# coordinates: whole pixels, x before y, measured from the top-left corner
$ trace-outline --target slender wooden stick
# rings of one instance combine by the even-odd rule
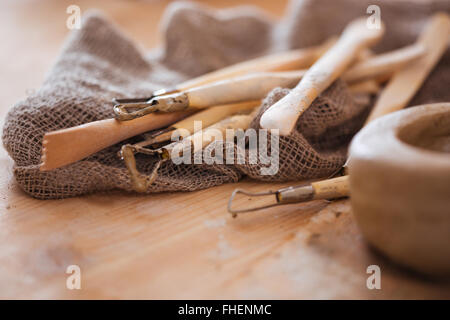
[[[309,67],[318,59],[335,43],[336,39],[334,37],[327,40],[321,45],[313,47],[272,54],[235,64],[231,66],[209,73],[182,83],[174,88],[174,91],[183,91],[204,85],[209,83],[218,81],[254,72],[285,71],[303,69]]]
[[[224,138],[225,136],[226,130],[238,130],[236,129],[246,130],[249,126],[255,114],[242,114],[240,115],[234,115],[218,122],[204,129],[205,130],[198,131],[182,140],[181,142],[175,142],[163,148],[169,152],[178,151],[181,157],[183,149],[179,147],[182,145],[191,144],[193,147],[193,153],[197,152],[203,149],[208,145],[217,139]],[[218,133],[220,133],[218,138],[217,135]]]
[[[417,43],[412,45],[396,50],[375,56],[368,58],[368,59],[357,64],[346,72],[343,77],[346,82],[350,83],[387,74],[391,74],[423,56],[426,51],[424,46],[421,43]]]
[[[159,143],[170,140],[174,137],[183,137],[183,138],[196,132],[195,122],[201,122],[202,127],[208,127],[232,115],[239,113],[247,113],[253,109],[261,103],[260,99],[255,101],[250,101],[227,106],[228,107],[218,106],[209,108],[199,112],[184,119],[170,126],[167,131],[152,137],[136,144],[136,146],[144,147],[152,144]]]
[[[260,104],[260,100],[238,103],[226,106],[217,106],[205,109],[174,124],[162,132],[136,144],[138,146],[144,147],[151,144],[155,144],[170,140],[173,136],[183,136],[183,132],[189,132],[189,134],[194,133],[194,121],[201,121],[203,126],[208,126],[238,112],[250,110]],[[380,87],[375,80],[365,80],[360,82],[357,82],[349,86],[350,93],[358,94],[376,94],[380,91]]]
[[[226,103],[233,103],[251,100],[258,100],[264,98],[273,88],[278,87],[290,88],[296,85],[306,72],[306,70],[298,70],[300,71],[276,72],[260,72],[252,74],[218,82],[186,91],[186,96],[188,101],[189,107],[202,108],[218,105],[222,105]]]
[[[384,32],[384,25],[379,29],[368,29],[366,23],[366,19],[362,18],[354,21],[349,24],[336,44],[309,69],[300,82],[289,94],[269,108],[262,116],[260,123],[261,127],[267,129],[279,129],[281,135],[288,135],[292,130],[298,118],[311,104],[316,97],[321,93],[347,69],[357,56],[360,51],[374,44],[381,39]]]
[[[360,81],[362,82],[357,82],[349,86],[349,90],[354,94],[362,93],[365,94],[377,94],[380,90],[380,86],[376,80],[375,80],[369,79],[371,80]]]
[[[417,41],[417,45],[425,46],[427,52],[423,57],[409,65],[405,68],[395,73],[382,92],[366,122],[367,123],[385,114],[404,108],[418,91],[428,75],[442,56],[448,46],[450,30],[450,17],[445,13],[438,13],[432,17]]]
[[[275,87],[284,87],[289,88],[297,84],[308,71],[308,69],[303,70],[282,72],[258,72],[247,75],[213,83],[195,88],[186,91],[190,106],[198,108],[227,103],[233,103],[239,101],[263,98],[267,93]],[[391,76],[394,72],[403,68],[407,65],[420,58],[425,54],[426,50],[422,43],[417,43],[412,45],[378,55],[373,55],[355,64],[354,66],[344,73],[343,79],[350,84],[362,83],[362,81],[367,80],[366,89],[371,82],[371,89],[374,89],[372,79],[381,76],[387,75]],[[360,90],[365,90],[361,85]]]

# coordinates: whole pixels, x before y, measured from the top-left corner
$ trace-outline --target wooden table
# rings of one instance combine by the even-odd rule
[[[261,184],[248,180],[197,192],[164,194],[145,196],[119,193],[99,194],[63,200],[43,201],[30,198],[19,189],[12,175],[12,161],[2,148],[0,157],[0,298],[9,298],[289,298],[450,298],[450,284],[424,278],[396,266],[370,249],[356,226],[348,200],[330,203],[318,202],[274,208],[232,219],[225,209],[230,194],[237,186],[255,191],[279,187],[283,184]],[[45,73],[51,66],[68,31],[65,26],[67,6],[75,1],[19,1],[9,0],[0,3],[1,67],[1,119],[12,104],[39,87]],[[149,48],[158,44],[157,23],[168,1],[95,1],[95,6],[102,9],[137,41]],[[67,290],[66,285],[66,267],[77,264],[81,270],[81,290]],[[378,265],[381,269],[381,290],[369,290],[366,285],[368,265]],[[279,16],[283,13],[286,1],[246,0],[251,4],[256,4]],[[241,2],[237,0],[207,1],[215,7],[233,6]],[[94,1],[76,0],[83,11],[93,6]]]

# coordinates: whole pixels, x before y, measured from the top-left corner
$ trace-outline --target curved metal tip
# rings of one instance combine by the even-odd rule
[[[157,111],[158,109],[157,107],[158,101],[154,99],[149,100],[151,101],[141,102],[131,102],[119,104],[114,105],[113,109],[116,119],[120,121],[127,121],[135,119],[143,116],[150,113]],[[129,109],[137,109],[134,111],[129,112]]]
[[[228,202],[228,204],[227,209],[229,213],[231,213],[233,218],[238,217],[236,216],[240,213],[251,212],[268,208],[280,205],[276,196],[278,193],[278,191],[270,191],[258,193],[253,193],[240,189],[235,189],[232,194]],[[252,197],[275,195],[275,198],[277,202],[269,205],[240,209],[233,209],[232,206],[233,201],[237,194],[240,194],[238,193],[243,194]]]
[[[144,103],[154,98],[155,96],[154,94],[149,97],[139,98],[120,98],[122,99],[117,98],[113,98],[112,101],[113,105],[123,104],[134,103]]]
[[[146,192],[149,186],[156,180],[159,169],[163,160],[159,151],[149,150],[139,147],[132,145],[127,144],[122,146],[121,150],[121,154],[130,175],[130,177],[134,190],[138,192]],[[139,152],[154,155],[158,155],[159,158],[151,172],[149,176],[145,176],[138,171],[134,154],[135,152]]]

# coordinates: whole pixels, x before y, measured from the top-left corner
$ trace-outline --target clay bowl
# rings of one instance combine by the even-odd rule
[[[353,212],[359,226],[367,240],[376,248],[398,263],[431,275],[450,275],[450,103],[439,103],[414,107],[387,115],[372,122],[359,132],[352,141],[350,148],[350,161],[349,166],[351,201]]]

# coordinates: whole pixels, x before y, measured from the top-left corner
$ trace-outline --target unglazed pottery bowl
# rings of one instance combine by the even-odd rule
[[[435,275],[450,275],[450,103],[439,103],[410,108],[387,115],[375,120],[362,129],[354,138],[350,147],[350,161],[349,166],[351,201],[353,213],[359,226],[367,240],[376,248],[398,263],[424,273]]]

